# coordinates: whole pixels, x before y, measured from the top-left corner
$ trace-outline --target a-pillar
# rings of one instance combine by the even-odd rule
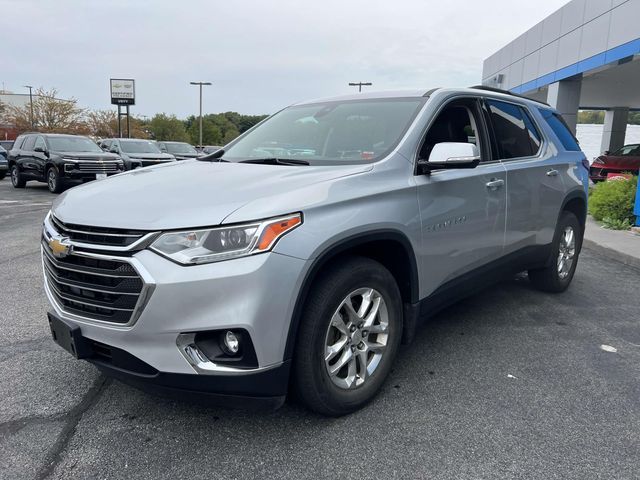
[[[629,107],[617,107],[612,109],[606,110],[605,115],[603,133],[600,152],[608,151],[612,152],[624,146],[629,113]]]
[[[551,84],[548,86],[547,102],[559,112],[563,117],[567,124],[574,134],[576,133],[577,118],[580,101],[582,77],[578,76]]]

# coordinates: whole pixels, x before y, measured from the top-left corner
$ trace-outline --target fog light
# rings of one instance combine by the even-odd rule
[[[227,354],[234,355],[238,353],[239,349],[239,340],[235,333],[231,331],[227,331],[224,336],[224,346]]]

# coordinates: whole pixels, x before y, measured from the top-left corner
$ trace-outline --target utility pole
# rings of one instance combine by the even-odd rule
[[[31,129],[34,130],[33,106],[32,92],[33,86],[28,85],[24,85],[24,88],[28,88],[29,90],[30,104],[30,119]]]
[[[191,85],[199,85],[199,147],[202,148],[203,139],[202,116],[202,86],[205,85],[209,86],[213,84],[210,82],[190,82]]]
[[[372,86],[372,83],[370,82],[349,82],[348,86],[358,86],[358,91],[361,92],[362,90],[362,86]]]

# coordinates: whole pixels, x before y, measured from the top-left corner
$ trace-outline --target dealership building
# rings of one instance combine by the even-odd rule
[[[601,151],[617,149],[624,144],[629,110],[640,109],[640,0],[572,0],[563,7],[528,30],[485,60],[483,66],[482,84],[503,89],[549,103],[561,112],[569,125],[575,130],[579,109],[605,110],[605,122],[601,147]]]

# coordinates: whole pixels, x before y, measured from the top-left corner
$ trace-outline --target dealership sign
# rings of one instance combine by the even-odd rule
[[[111,103],[117,105],[135,105],[135,81],[132,79],[110,79]]]

